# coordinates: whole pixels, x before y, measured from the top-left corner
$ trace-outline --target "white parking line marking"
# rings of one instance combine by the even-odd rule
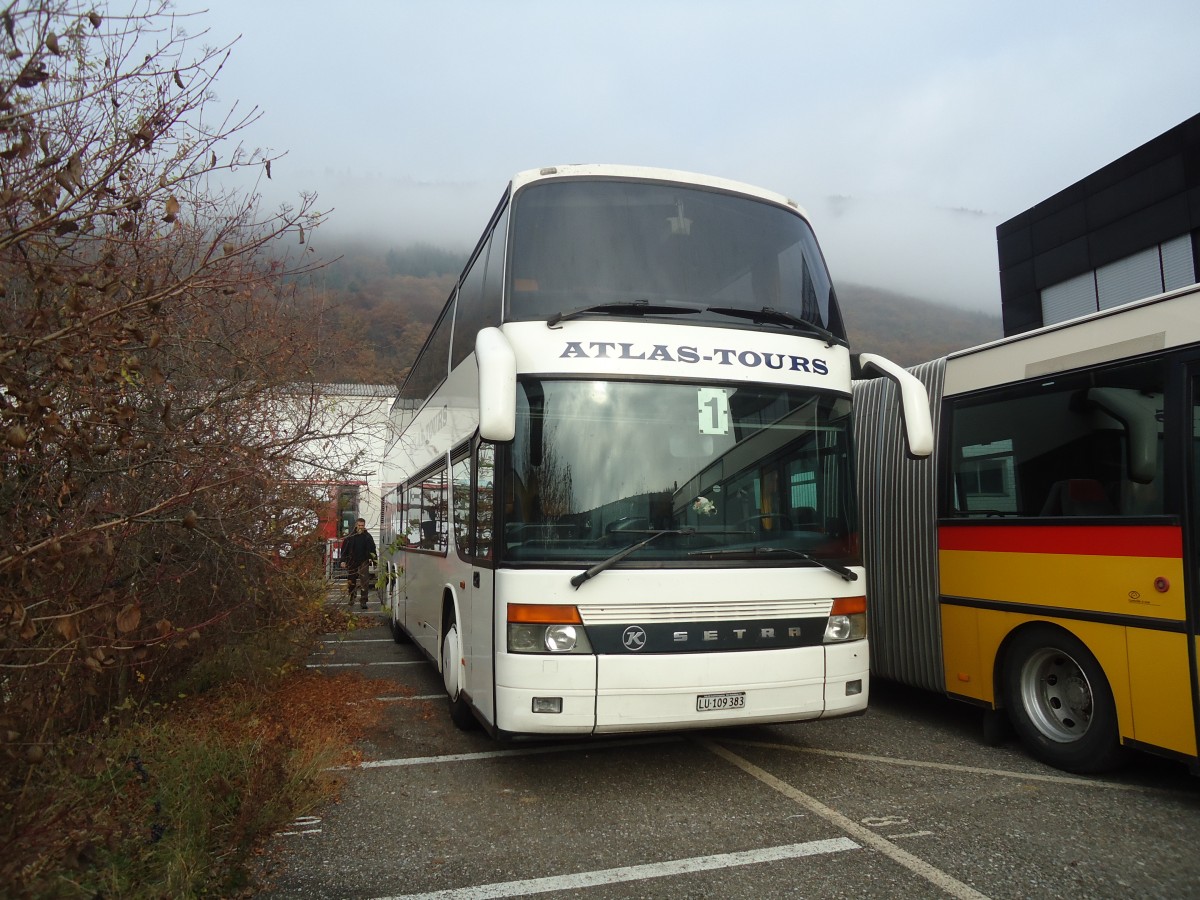
[[[399,758],[384,760],[365,761],[355,766],[333,767],[338,770],[354,768],[366,769],[371,768],[403,767],[421,765],[471,761],[496,758],[514,757],[610,748],[649,745],[672,742],[679,742],[681,738],[673,736],[601,742],[591,741],[585,743],[561,744],[510,750],[500,750],[438,756]]]
[[[274,836],[292,836],[323,833],[321,827],[304,827],[307,826],[317,826],[321,824],[321,818],[314,816],[302,816],[290,823],[294,830],[275,832]]]
[[[385,702],[408,701],[428,701],[432,700],[445,699],[447,695],[443,693],[442,694],[407,696],[380,696],[373,699]]]
[[[390,638],[371,639],[367,638],[346,638],[344,639],[323,639],[321,643],[330,644],[382,643],[394,643],[394,640]]]
[[[426,893],[377,898],[375,900],[484,900],[579,889],[604,885],[680,875],[860,849],[860,845],[846,837],[764,848],[754,850],[564,875],[451,889]]]
[[[835,751],[776,743],[722,738],[723,742],[740,746],[805,753],[859,761],[958,772],[966,774],[977,774],[1086,787],[1149,793],[1164,793],[1174,795],[1173,792],[1130,784],[1125,784],[1073,777],[1024,772],[909,759],[868,755],[844,751]]]
[[[796,801],[864,844],[870,846],[959,900],[987,900],[986,896],[889,841],[725,748],[705,739],[698,739],[696,743],[729,762],[773,789]]]
[[[409,660],[405,661],[354,662],[326,663],[307,663],[305,668],[334,668],[380,666],[402,666],[424,664],[425,660]]]

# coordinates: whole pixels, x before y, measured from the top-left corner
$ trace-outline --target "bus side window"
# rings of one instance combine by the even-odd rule
[[[464,559],[469,559],[472,554],[472,530],[470,526],[470,516],[472,499],[470,458],[463,450],[463,454],[452,460],[452,497],[451,508],[456,551]]]
[[[449,509],[447,490],[447,472],[444,466],[430,478],[431,486],[428,499],[429,501],[428,516],[423,518],[422,524],[423,536],[423,546],[445,553],[448,545]]]
[[[477,447],[476,457],[474,508],[474,552],[476,560],[489,560],[493,559],[494,509],[494,467],[495,445],[482,441]]]
[[[1080,516],[1153,515],[1163,513],[1162,476],[1163,368],[1158,363],[1129,365],[1056,378],[1017,389],[1001,388],[984,397],[973,397],[953,405],[950,411],[953,439],[953,514],[961,516]]]

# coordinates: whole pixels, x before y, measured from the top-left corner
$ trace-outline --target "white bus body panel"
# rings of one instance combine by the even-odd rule
[[[1198,288],[1195,285],[955,353],[946,358],[945,395],[950,396],[1161,351],[1200,341],[1200,318],[1197,314]]]
[[[442,597],[458,579],[459,570],[464,565],[452,551],[446,558],[435,554],[409,554],[405,560],[401,592],[397,602],[401,604],[397,617],[420,648],[433,660],[440,660],[441,619]]]
[[[851,583],[821,568],[666,570],[613,569],[601,573],[576,591],[568,583],[573,571],[497,571],[495,727],[508,733],[611,733],[796,721],[865,711],[869,690],[867,641],[746,651],[591,654],[507,654],[507,603],[576,604],[585,624],[621,622],[644,625],[671,621],[723,623],[783,617],[785,608],[794,616],[827,617],[836,597],[861,596],[862,579]],[[697,713],[698,694],[746,692],[744,708]],[[563,714],[532,713],[533,697],[562,697]],[[848,694],[847,682],[861,682],[861,689]],[[471,694],[485,687],[477,682]]]
[[[415,415],[404,434],[389,447],[383,463],[382,480],[391,483],[400,483],[421,468],[439,458],[439,449],[446,450],[468,439],[478,426],[478,372],[474,356],[470,356],[446,380],[436,400],[425,404]]]
[[[866,640],[845,644],[737,653],[668,654],[643,657],[599,656],[595,732],[602,733],[804,720],[865,710],[867,701],[868,657]],[[745,708],[696,713],[696,697],[703,693],[746,692]],[[838,657],[836,667],[846,670],[842,681],[825,683],[830,664],[829,656]],[[863,691],[845,697],[845,680],[860,680]]]

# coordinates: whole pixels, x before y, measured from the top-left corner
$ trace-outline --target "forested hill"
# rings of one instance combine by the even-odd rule
[[[312,302],[318,307],[322,332],[340,347],[331,365],[313,372],[318,380],[341,382],[397,383],[403,376],[441,310],[467,255],[423,245],[383,249],[358,244],[337,248],[338,260],[319,272],[313,284]],[[871,287],[842,283],[836,288],[854,352],[877,352],[903,365],[912,365],[1003,336],[999,317],[957,309]]]
[[[908,366],[934,359],[955,351],[1004,337],[1000,315],[989,315],[931,302],[873,287],[839,282],[837,286],[838,298],[853,351],[878,353],[902,365]]]

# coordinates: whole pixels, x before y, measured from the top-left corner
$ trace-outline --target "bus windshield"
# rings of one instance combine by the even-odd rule
[[[621,564],[670,561],[670,565],[703,565],[743,558],[778,565],[812,565],[804,557],[856,565],[858,550],[849,453],[849,398],[805,390],[761,385],[655,384],[614,381],[522,380],[518,385],[516,436],[499,465],[504,466],[501,558],[508,563],[594,563],[643,541]]]
[[[733,315],[745,323],[744,313],[776,313],[770,324],[779,328],[781,313],[828,330],[842,340],[845,336],[825,265],[811,228],[801,215],[750,197],[672,184],[578,179],[536,183],[519,192],[513,202],[507,319],[518,320],[549,319],[598,306],[636,313],[635,304],[646,304],[650,314],[691,313],[687,321],[730,322]]]

